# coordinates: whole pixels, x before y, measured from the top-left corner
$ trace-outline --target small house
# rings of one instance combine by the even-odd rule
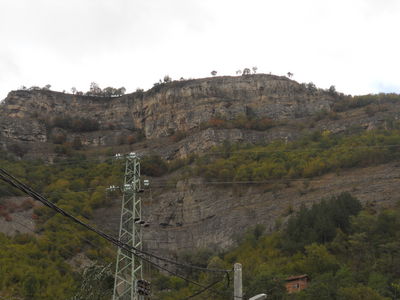
[[[293,276],[286,278],[286,285],[285,283],[286,289],[289,294],[298,292],[306,288],[307,287],[310,280],[309,276],[305,274],[301,275],[295,276]]]

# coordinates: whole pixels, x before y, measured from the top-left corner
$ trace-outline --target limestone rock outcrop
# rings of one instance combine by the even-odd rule
[[[268,118],[274,120],[285,120],[306,117],[323,110],[329,111],[334,98],[328,93],[321,90],[310,91],[305,86],[285,77],[258,74],[238,77],[221,77],[182,81],[177,81],[155,87],[146,92],[139,92],[114,98],[82,96],[49,91],[12,91],[0,106],[0,140],[14,141],[49,142],[52,132],[48,125],[49,120],[56,117],[80,118],[94,120],[100,125],[95,132],[83,132],[79,134],[85,145],[117,145],[116,137],[123,131],[141,131],[148,140],[168,136],[177,132],[186,132],[197,129],[214,117],[229,120],[245,116],[253,118]],[[210,138],[211,130],[202,135]],[[231,134],[238,135],[242,134],[237,131]]]
[[[122,150],[157,153],[168,159],[204,152],[226,141],[242,143],[268,143],[275,140],[293,140],[311,130],[329,131],[333,133],[355,130],[368,130],[386,125],[386,120],[400,121],[400,105],[394,102],[386,103],[374,114],[367,114],[364,107],[352,108],[337,114],[331,110],[337,100],[337,95],[296,82],[288,78],[271,75],[258,74],[245,76],[208,78],[173,82],[156,86],[148,91],[110,98],[73,95],[49,91],[12,91],[0,105],[0,147],[24,156],[27,150],[28,154],[44,152],[47,160],[54,154],[55,146],[66,142],[72,144],[77,138],[84,147],[116,149],[126,138],[130,139],[128,147]],[[147,248],[160,252],[170,252],[214,246],[225,248],[233,244],[235,235],[243,233],[248,227],[263,223],[269,231],[276,227],[277,220],[285,219],[289,207],[297,208],[302,203],[309,204],[331,194],[336,194],[342,191],[350,191],[364,202],[383,206],[396,200],[400,170],[396,163],[386,165],[351,170],[342,174],[327,174],[318,179],[319,183],[289,182],[287,186],[275,186],[270,184],[251,186],[237,184],[228,186],[207,184],[203,179],[193,178],[179,181],[173,188],[156,190],[144,200],[146,218],[151,224],[145,235]],[[203,126],[213,119],[232,120],[242,117],[249,119],[268,119],[276,122],[274,126],[265,130],[253,130],[248,128]],[[95,212],[95,221],[104,229],[117,231],[120,202],[116,200],[112,208],[100,209]],[[56,117],[74,122],[94,122],[89,130],[72,130],[55,122]],[[179,133],[183,133],[180,138],[171,139]],[[21,149],[22,145],[28,145],[28,150]]]

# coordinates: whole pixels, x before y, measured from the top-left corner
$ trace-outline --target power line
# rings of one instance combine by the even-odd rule
[[[26,160],[30,162],[34,165],[41,165],[52,166],[68,164],[76,164],[84,162],[87,163],[97,163],[95,162],[102,163],[106,163],[106,161],[102,162],[99,159],[91,158],[74,159],[66,158],[65,160],[52,162],[47,162],[40,159],[34,160],[35,159],[28,160]],[[49,154],[48,152],[42,152],[42,154],[50,155]],[[107,158],[110,159],[111,159],[111,157]]]
[[[12,197],[18,197],[18,195],[13,194],[6,190],[3,190],[3,192],[5,192]],[[86,215],[82,213],[81,212],[81,216],[82,216],[88,220],[90,223],[89,219],[91,218]],[[104,229],[103,227],[103,231],[112,236],[113,234],[108,230],[104,230]],[[49,195],[57,193],[55,192],[51,192],[53,193],[44,194],[47,195]],[[91,242],[89,240],[85,240],[89,243]],[[62,228],[65,229],[70,230],[67,228]],[[51,201],[47,199],[50,203]],[[72,191],[70,192],[74,192],[76,191]],[[73,233],[71,230],[69,231]],[[67,220],[69,220],[68,218]]]
[[[314,181],[318,182],[322,181],[326,181],[328,179],[311,179],[305,178],[303,179],[275,179],[260,181],[206,181],[195,183],[191,182],[190,184],[197,185],[208,185],[213,184],[217,185],[230,184],[259,184],[274,183],[278,183],[290,181],[300,181],[298,182],[307,181]],[[169,185],[167,184],[163,185],[157,185],[152,187],[161,187],[174,186],[171,184]]]
[[[200,155],[208,155],[231,154],[243,154],[252,153],[259,154],[268,153],[291,152],[298,152],[321,151],[325,151],[339,148],[342,145],[337,144],[331,146],[327,148],[321,147],[310,148],[304,149],[282,149],[260,150],[249,150],[245,148],[240,149],[233,151],[230,150],[226,151],[201,152]],[[67,158],[65,161],[49,162],[43,162],[43,165],[48,166],[52,166],[73,165],[82,164],[83,162],[88,163],[106,164],[113,165],[113,162],[107,161],[113,158],[112,156],[108,156],[103,162],[96,158],[88,158],[72,160]],[[353,149],[380,149],[396,147],[400,147],[400,144],[391,144],[387,145],[353,145],[349,151]],[[254,144],[253,147],[266,147],[266,146]],[[32,161],[35,165],[39,164],[38,162]],[[49,154],[44,152],[43,152],[43,154]],[[147,154],[142,156],[148,156]]]
[[[0,299],[7,300],[18,300],[22,298],[14,298],[16,297],[9,298],[5,298],[5,297],[0,295]]]
[[[16,223],[20,225],[30,231],[35,234],[37,234],[37,232],[29,227],[29,226],[25,224],[13,219],[12,222]],[[89,240],[84,237],[78,235],[77,237],[89,244],[93,247],[100,249],[97,245],[93,244],[93,242]],[[69,231],[71,233],[75,233],[72,229],[67,227],[63,227],[63,230]],[[35,223],[34,219],[32,218],[30,218],[31,221]],[[10,192],[6,191],[9,195],[13,196]],[[77,253],[68,252],[71,254],[75,255]],[[106,248],[107,250],[111,250],[111,248]],[[66,219],[69,220],[71,219]]]
[[[316,179],[303,179],[285,178],[280,179],[271,179],[260,181],[256,181],[252,180],[248,181],[207,181],[200,183],[192,183],[190,184],[199,185],[211,184],[215,185],[222,184],[258,184],[275,183],[279,183],[280,180],[285,182],[292,181],[305,181],[303,180],[312,181],[323,181]],[[230,154],[242,154],[253,153],[258,154],[267,153],[290,152],[305,152],[313,150],[329,150],[335,147],[336,145],[328,149],[320,148],[313,148],[305,150],[299,149],[268,150],[259,151],[249,150],[244,149],[236,151],[214,152],[206,152],[201,154],[207,155]],[[360,146],[356,146],[352,147],[349,151],[362,148],[367,149],[381,149],[393,147],[400,147],[400,144],[396,145],[392,144],[393,145],[388,145],[376,146],[372,145]],[[157,179],[154,179],[153,188],[174,187],[176,184],[157,184]],[[92,161],[99,164],[103,163],[97,160]],[[50,167],[57,163],[52,164],[44,164]],[[90,189],[85,190],[76,191],[70,190],[76,192],[85,191],[89,191]],[[78,159],[76,163],[83,163]],[[109,162],[104,162],[104,163],[109,164]],[[92,189],[95,190],[95,188]]]
[[[165,262],[176,265],[183,268],[194,269],[201,271],[212,272],[218,272],[223,273],[230,272],[229,270],[219,269],[208,268],[182,263],[163,257],[161,257],[155,254],[147,252],[141,250],[140,252],[145,254],[149,256]],[[44,201],[38,200],[50,208],[57,207],[56,205],[49,201],[50,200],[45,199],[47,202],[51,204],[51,206],[47,205]],[[7,173],[4,169],[0,169],[3,172],[11,176],[11,175]],[[30,189],[33,192],[44,199],[44,197],[43,197],[32,190]],[[64,211],[63,213],[59,212],[65,216],[67,216],[64,214],[68,214],[68,213]],[[29,195],[35,199],[36,199],[33,195],[29,194]],[[113,239],[117,240],[114,236]],[[16,179],[15,176],[13,179],[17,180]],[[110,237],[112,237],[108,234],[106,234]],[[138,252],[138,249],[134,249],[137,250]]]
[[[29,227],[29,226],[23,223],[16,220],[12,220],[12,222],[16,223],[21,226],[25,228],[27,230],[33,233],[33,234],[37,234],[37,232]],[[80,236],[78,236],[78,238],[86,242],[92,246],[92,247],[97,249],[102,250],[100,247],[92,243],[92,241]],[[73,257],[80,253],[77,253],[73,252],[67,249],[64,249],[62,250],[70,254],[71,257]],[[74,233],[73,231],[67,228],[62,228],[72,233]],[[111,250],[111,248],[106,248],[107,250]]]
[[[204,152],[200,153],[204,155],[231,154],[242,154],[253,153],[257,154],[268,153],[291,152],[298,152],[321,151],[325,151],[339,148],[342,145],[337,144],[329,147],[328,148],[320,147],[301,149],[280,149],[262,150],[256,151],[258,150],[248,150],[245,148],[239,149],[235,151],[220,151]],[[353,149],[361,149],[372,148],[379,149],[383,148],[400,147],[400,144],[390,144],[388,145],[356,145],[351,147],[350,151]],[[254,147],[266,147],[268,146],[256,145],[251,145]]]
[[[208,285],[202,289],[189,296],[182,299],[180,300],[188,300],[193,298],[201,294],[202,293],[203,293],[210,289],[217,284],[223,281],[224,279],[223,277],[222,279],[215,281]]]
[[[167,259],[145,251],[134,248],[123,243],[111,236],[91,226],[80,220],[51,202],[39,194],[34,191],[29,187],[21,182],[6,171],[0,167],[0,179],[6,182],[29,195],[33,198],[41,202],[46,206],[49,207],[64,216],[79,224],[89,230],[94,232],[110,242],[123,249],[131,252],[135,255],[139,255],[135,251],[172,264],[183,267],[194,268],[200,270],[212,272],[217,272],[226,273],[231,270],[215,269],[210,269],[197,266],[189,265],[176,262],[172,260]]]
[[[34,234],[38,234],[35,230],[31,228],[27,225],[21,222],[14,219],[13,218],[12,222],[17,224],[23,227]],[[75,236],[92,246],[94,248],[99,249],[97,250],[102,250],[100,247],[94,244],[93,243],[93,242],[79,235],[77,235]],[[78,254],[66,249],[62,250],[67,252],[73,257]],[[67,227],[63,227],[63,230],[66,230],[72,233],[75,233],[72,229]],[[7,192],[10,196],[14,196],[14,195],[7,191],[4,192]],[[32,219],[34,218],[30,218],[32,222],[36,222]],[[106,250],[110,250],[112,249],[107,247]],[[51,242],[50,240],[47,241]]]
[[[237,184],[255,184],[253,185],[262,184],[280,183],[293,182],[322,182],[332,180],[328,178],[324,179],[299,178],[297,179],[289,178],[284,178],[280,179],[274,179],[259,181],[213,181],[193,182],[189,183],[192,185],[216,185]],[[172,187],[177,185],[175,184],[161,184],[159,185],[153,185],[153,188],[168,187]]]
[[[205,288],[186,298],[183,300],[187,299],[190,299],[202,293],[211,288],[216,284],[223,281],[225,279],[223,278],[215,282],[210,285],[205,287]],[[37,233],[26,225],[22,223],[15,220],[12,221],[24,227],[28,230],[35,234]],[[90,243],[92,247],[99,249],[100,249],[99,247],[93,244],[89,241],[83,238],[84,237],[78,237]],[[67,252],[72,256],[70,257],[72,257],[76,255],[76,253],[72,253],[72,252],[68,250],[63,250]],[[49,242],[51,241],[47,239]],[[2,298],[0,299],[4,299],[6,298]],[[185,280],[187,281],[186,278]]]
[[[151,256],[157,258],[156,256],[150,253],[146,253],[145,251],[139,251],[135,248],[127,245],[114,238],[95,228],[81,221],[64,210],[58,207],[54,204],[49,201],[39,194],[38,194],[29,187],[22,183],[6,171],[0,167],[0,179],[19,189],[29,195],[33,198],[41,202],[45,205],[51,208],[62,215],[70,219],[84,227],[89,230],[94,232],[118,247],[127,251],[157,268],[182,279],[189,283],[196,285],[202,288],[206,288],[206,286],[176,273],[164,267],[157,264],[141,255],[135,252],[140,252],[145,255]],[[220,292],[210,289],[213,293],[220,294]],[[227,274],[228,274],[229,270],[219,270]],[[212,271],[205,268],[204,272],[207,270]],[[164,258],[158,258],[164,260]]]

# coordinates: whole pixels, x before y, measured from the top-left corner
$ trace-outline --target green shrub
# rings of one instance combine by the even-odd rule
[[[274,142],[266,146],[251,146],[238,144],[229,146],[220,146],[215,148],[215,153],[209,154],[197,159],[193,169],[195,174],[202,176],[209,180],[232,181],[261,181],[275,179],[307,177],[319,176],[323,174],[345,168],[361,167],[383,163],[398,159],[400,156],[396,150],[400,145],[400,131],[396,130],[386,131],[370,131],[359,134],[355,128],[353,135],[333,135],[328,131],[323,133],[316,131],[292,143]]]

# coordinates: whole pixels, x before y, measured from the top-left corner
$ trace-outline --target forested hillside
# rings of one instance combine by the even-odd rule
[[[239,239],[239,246],[231,251],[216,255],[212,253],[198,253],[190,257],[193,263],[204,261],[204,255],[209,255],[208,267],[228,267],[238,261],[243,262],[244,278],[244,287],[246,298],[261,293],[267,293],[269,299],[377,299],[398,299],[400,291],[400,274],[396,266],[400,258],[399,252],[400,206],[379,212],[366,207],[362,210],[360,202],[349,194],[345,193],[325,200],[308,208],[304,207],[290,218],[287,226],[277,227],[278,231],[272,234],[264,235],[262,226],[256,226]],[[178,279],[160,277],[155,281],[161,287],[160,299],[182,299],[196,290]],[[287,295],[284,284],[287,277],[300,274],[307,274],[312,278],[308,288],[296,294]],[[208,292],[203,296],[199,296],[198,299],[230,299],[213,292]],[[214,290],[228,294],[230,290],[225,279]],[[197,277],[207,283],[212,283],[215,278],[202,274]]]
[[[297,213],[295,206],[287,206],[283,215],[276,219],[272,234],[262,224],[249,226],[246,234],[237,234],[235,246],[226,249],[207,247],[176,252],[176,259],[206,267],[231,268],[234,261],[243,263],[246,296],[268,291],[272,299],[355,299],[361,295],[367,299],[396,298],[399,292],[400,276],[396,268],[400,247],[397,242],[400,210],[394,203],[391,209],[380,209],[369,203],[362,203],[348,193],[326,196],[321,203],[307,207],[302,205]],[[249,182],[259,185],[275,184],[278,190],[298,180],[309,180],[330,172],[341,173],[348,169],[360,168],[398,161],[398,150],[400,146],[400,132],[394,124],[392,129],[387,128],[368,132],[333,134],[328,131],[315,131],[294,142],[277,142],[259,145],[225,143],[202,155],[193,155],[185,159],[165,160],[156,154],[142,157],[142,171],[149,179],[168,181],[163,189],[169,189],[184,179],[200,177],[209,182],[240,186]],[[21,226],[33,220],[35,227],[12,235],[1,234],[0,281],[1,296],[29,299],[108,299],[111,292],[115,249],[97,236],[74,224],[47,208],[28,200],[19,205],[11,205],[10,199],[23,195],[3,182],[0,185],[0,210],[2,221],[12,223],[19,213],[32,210],[29,220],[19,221]],[[110,158],[100,160],[75,149],[66,157],[62,157],[51,164],[38,160],[21,160],[6,152],[1,153],[1,166],[47,197],[51,201],[86,222],[94,225],[97,208],[106,209],[118,204],[119,194],[105,191],[108,186],[120,184],[123,177],[123,165]],[[146,273],[153,283],[154,299],[180,299],[195,293],[199,288],[177,278],[169,277],[150,268]],[[104,283],[94,298],[90,298],[82,288],[83,271],[94,264],[99,270],[105,267]],[[305,273],[312,277],[309,288],[294,296],[286,294],[283,284],[286,277]],[[223,294],[204,293],[197,299],[229,299],[231,288],[225,279],[212,288]],[[198,272],[188,273],[181,274],[207,285],[218,279]],[[110,231],[106,226],[99,226],[102,230]]]
[[[288,77],[263,74],[246,74],[242,76],[228,76],[164,82],[147,91],[140,90],[126,95],[59,93],[48,89],[12,91],[0,105],[0,166],[71,215],[117,238],[121,208],[121,189],[108,190],[108,186],[122,186],[124,178],[124,160],[114,160],[114,154],[136,152],[140,157],[142,177],[151,181],[142,195],[143,218],[148,226],[143,229],[144,249],[163,258],[204,267],[231,269],[234,262],[243,263],[245,296],[266,292],[274,299],[358,299],[359,295],[367,299],[397,298],[399,278],[395,267],[399,252],[396,242],[398,219],[400,124],[400,96],[395,94],[352,96],[341,94],[332,86],[328,89],[317,88],[313,83],[299,83]],[[0,296],[9,299],[47,299],[86,300],[109,299],[112,293],[116,248],[103,239],[22,193],[4,182],[0,182]],[[145,277],[152,282],[152,299],[184,299],[212,284],[210,289],[198,295],[198,299],[231,299],[231,274],[214,275],[185,269],[166,262],[165,267],[176,275],[145,265]],[[283,285],[286,277],[307,274],[311,280],[309,287],[297,295],[287,295]],[[200,286],[194,285],[191,280],[199,282]]]

